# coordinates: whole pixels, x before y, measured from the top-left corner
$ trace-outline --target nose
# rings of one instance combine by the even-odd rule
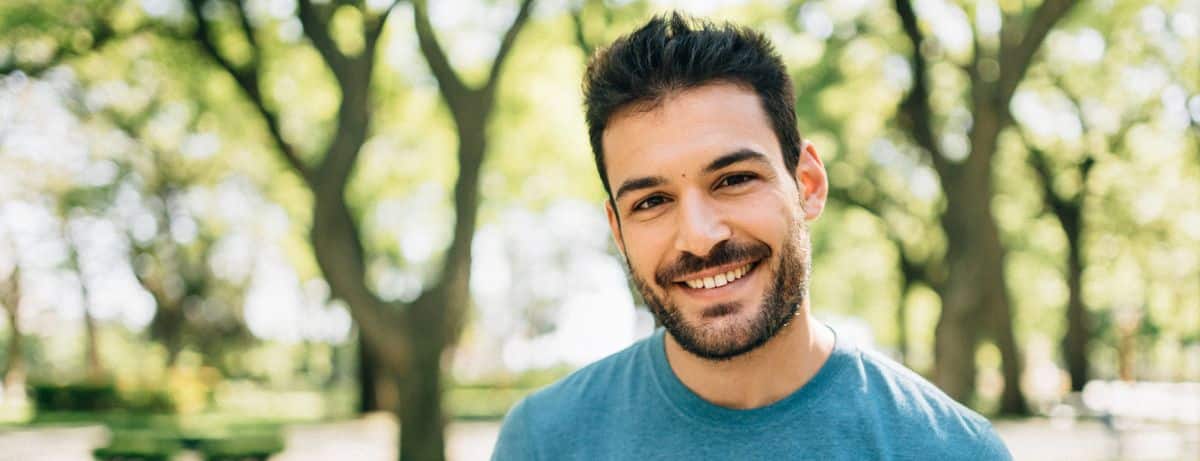
[[[717,244],[730,238],[732,233],[720,211],[701,194],[693,194],[679,198],[678,228],[675,245],[678,251],[690,253],[698,257],[706,257],[712,248]]]

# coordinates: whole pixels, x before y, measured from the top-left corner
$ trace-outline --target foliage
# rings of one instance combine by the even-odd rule
[[[908,30],[893,1],[719,2],[701,14],[742,21],[769,34],[794,75],[802,134],[815,143],[829,170],[832,200],[822,219],[814,224],[814,311],[864,318],[880,346],[922,373],[935,371],[935,327],[946,306],[941,284],[954,272],[945,258],[956,237],[942,225],[950,199],[936,162],[969,163],[972,136],[987,114],[1012,113],[1012,123],[996,133],[994,158],[983,166],[992,185],[987,200],[1005,256],[1002,267],[1015,342],[1027,370],[1063,369],[1072,289],[1071,242],[1079,241],[1079,299],[1085,311],[1092,376],[1195,380],[1200,297],[1200,137],[1200,49],[1194,0],[1080,2],[1049,31],[1004,103],[973,115],[977,103],[1001,93],[987,90],[1006,26],[1024,28],[1042,2],[913,1],[916,30]],[[317,214],[311,176],[329,156],[348,88],[338,64],[360,57],[370,42],[364,32],[386,16],[370,2],[314,2],[330,14],[329,43],[312,36],[298,8],[270,8],[271,2],[199,1],[205,30],[187,4],[177,2],[17,0],[0,4],[0,74],[20,68],[34,80],[54,85],[81,121],[65,132],[82,133],[89,152],[77,170],[117,171],[99,187],[69,165],[5,140],[15,115],[0,113],[0,201],[49,204],[77,223],[110,222],[122,235],[128,257],[108,261],[82,250],[80,273],[129,272],[155,301],[155,325],[101,321],[100,342],[106,365],[129,376],[167,372],[129,358],[168,362],[168,351],[122,343],[182,339],[177,350],[197,352],[223,375],[287,388],[309,375],[344,377],[353,360],[326,358],[286,341],[313,341],[312,335],[279,340],[245,321],[257,311],[245,297],[279,265],[289,292],[305,292],[298,304],[325,304],[347,293],[320,279],[357,270],[323,271],[310,234],[315,224],[336,221]],[[443,93],[455,79],[470,89],[486,84],[495,45],[517,11],[516,2],[485,2],[479,15],[456,12],[449,2],[428,2],[436,35],[456,78],[426,62],[410,3],[397,6],[382,26],[367,83],[366,128],[342,187],[347,224],[358,230],[364,287],[389,314],[403,315],[444,280],[458,222],[469,215],[481,233],[458,250],[491,242],[499,251],[475,251],[471,285],[456,285],[465,337],[454,354],[482,354],[468,364],[502,363],[507,344],[562,335],[568,293],[621,263],[613,251],[598,255],[581,217],[562,230],[526,216],[552,215],[561,203],[583,203],[599,217],[602,196],[583,128],[578,85],[586,55],[663,8],[661,2],[580,0],[539,6],[516,42],[496,85],[477,185],[478,203],[456,210],[461,120],[478,107],[445,101]],[[499,377],[491,384],[466,383],[455,373],[444,400],[451,415],[493,418],[544,379]],[[35,327],[22,342],[33,369],[78,370],[77,328],[37,329],[43,311],[67,311],[65,303],[23,313]],[[980,360],[978,392],[995,401],[1002,353],[990,342],[960,349]],[[21,269],[27,281],[61,280],[66,263]],[[928,117],[913,117],[911,96],[917,83],[927,84]],[[1055,399],[1065,387],[1055,378],[1031,400]],[[1074,203],[1081,219],[1074,229],[1054,206]],[[188,322],[181,329],[162,324],[173,304]],[[928,122],[933,142],[916,137],[913,120]],[[916,57],[926,58],[925,79],[917,75]],[[481,294],[480,279],[504,288]],[[387,325],[357,317],[360,328]],[[276,255],[230,260],[228,254]],[[37,182],[19,171],[46,173]],[[620,279],[603,290],[626,290]],[[613,301],[605,310],[633,309]],[[912,32],[927,42],[914,46]]]
[[[38,418],[44,421],[55,417],[42,414],[60,412],[107,412],[116,411],[137,414],[167,414],[175,412],[175,404],[170,394],[164,389],[140,389],[120,390],[112,383],[85,383],[68,384],[46,383],[36,383],[29,386],[38,412]]]

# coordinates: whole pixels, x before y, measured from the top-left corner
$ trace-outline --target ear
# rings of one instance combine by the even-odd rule
[[[628,261],[627,254],[624,247],[619,218],[616,211],[613,206],[613,202],[611,199],[605,201],[605,208],[607,217],[614,242],[624,258]]]
[[[800,193],[806,220],[811,221],[819,217],[825,205],[828,192],[828,180],[824,166],[813,144],[807,140],[801,140],[799,157],[795,173],[797,184],[801,186]]]

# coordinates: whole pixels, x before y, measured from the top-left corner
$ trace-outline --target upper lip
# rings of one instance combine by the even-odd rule
[[[729,264],[709,269],[699,272],[688,274],[673,280],[676,283],[680,283],[692,280],[701,279],[727,273],[740,267],[756,262],[758,260],[748,260]]]

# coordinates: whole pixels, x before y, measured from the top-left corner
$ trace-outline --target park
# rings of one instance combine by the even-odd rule
[[[676,9],[697,17],[745,24],[770,38],[791,75],[799,133],[819,149],[828,175],[828,206],[812,225],[812,313],[847,339],[909,368],[991,422],[1016,459],[1150,460],[1200,458],[1200,3],[1195,0],[761,0],[676,2],[661,0],[5,0],[0,9],[0,460],[84,459],[487,460],[505,415],[525,397],[652,334],[660,326],[632,279],[605,215],[606,194],[592,157],[580,88],[588,59],[650,18]]]

